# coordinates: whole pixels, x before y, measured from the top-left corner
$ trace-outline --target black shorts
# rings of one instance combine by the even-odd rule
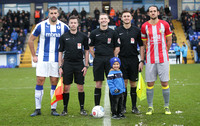
[[[138,74],[139,60],[137,56],[133,57],[128,57],[130,58],[123,57],[119,57],[121,61],[121,66],[120,68],[123,74],[123,77],[124,79],[128,79],[132,81],[138,81]]]
[[[111,69],[110,62],[110,58],[111,60],[112,56],[95,56],[93,63],[93,69],[94,81],[104,81],[104,71],[106,75],[106,78],[108,74],[110,69]]]
[[[63,83],[66,85],[68,85],[72,84],[73,80],[73,76],[74,78],[74,82],[78,84],[83,85],[84,83],[84,78],[82,70],[84,67],[84,66],[83,62],[68,62],[64,61],[63,72]]]

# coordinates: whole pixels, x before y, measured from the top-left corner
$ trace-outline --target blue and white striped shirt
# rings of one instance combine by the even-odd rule
[[[49,19],[48,19],[44,21],[43,21],[36,25],[36,26],[32,33],[34,36],[38,36],[40,35],[37,52],[38,58],[38,62],[58,62],[58,53],[59,43],[59,39],[61,36],[63,34],[69,31],[69,27],[61,21],[57,20],[57,24],[55,25],[50,25]]]

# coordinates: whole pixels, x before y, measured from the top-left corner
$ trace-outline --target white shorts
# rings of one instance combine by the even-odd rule
[[[45,77],[51,77],[49,76],[54,77],[59,77],[58,68],[59,68],[58,63],[59,62],[39,62],[38,64],[37,62],[36,69],[36,76]]]
[[[146,64],[145,75],[145,81],[148,82],[153,82],[157,80],[157,74],[159,77],[161,82],[168,82],[169,80],[169,63],[168,61],[163,63],[158,63],[152,64],[148,63]]]

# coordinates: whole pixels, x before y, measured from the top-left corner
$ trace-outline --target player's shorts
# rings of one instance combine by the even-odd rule
[[[59,62],[38,62],[36,65],[36,76],[45,77],[51,77],[49,76],[54,77],[59,77],[58,68],[59,68],[58,63]]]
[[[121,65],[120,68],[123,74],[123,78],[126,79],[128,79],[135,82],[136,81],[138,81],[138,72],[139,64],[139,60],[137,56],[133,56],[135,57],[127,57],[129,58],[123,57],[119,57],[121,61]]]
[[[161,82],[168,82],[169,80],[169,61],[162,63],[157,63],[153,64],[147,63],[146,65],[145,74],[145,78],[146,82],[153,82],[157,80],[157,74],[159,77]]]
[[[93,63],[93,69],[94,81],[104,81],[104,71],[106,75],[106,78],[108,74],[110,69],[111,69],[110,62],[110,58],[111,60],[112,56],[95,56]]]
[[[83,62],[70,62],[64,61],[63,72],[63,82],[65,85],[69,85],[72,84],[73,80],[73,76],[74,78],[74,82],[77,84],[83,85],[84,83],[84,78],[82,70],[84,67],[84,66]]]

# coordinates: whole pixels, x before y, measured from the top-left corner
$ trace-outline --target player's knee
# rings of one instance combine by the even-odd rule
[[[69,93],[70,91],[70,85],[64,85],[64,91],[62,92],[66,93]]]
[[[148,87],[153,87],[154,86],[154,82],[149,82],[147,83]]]
[[[44,84],[45,78],[39,77],[37,79],[37,85],[43,85]]]
[[[100,81],[96,81],[96,88],[101,88],[102,86],[102,82]]]
[[[128,79],[126,79],[124,80],[125,86],[126,88],[128,84]]]
[[[84,88],[83,85],[79,85],[77,86],[78,88],[78,92],[84,92]]]
[[[137,85],[138,84],[134,81],[130,81],[131,88],[132,87],[136,87]]]

